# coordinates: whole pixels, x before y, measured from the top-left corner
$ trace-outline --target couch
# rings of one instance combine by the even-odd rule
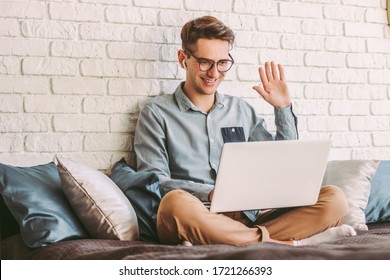
[[[350,208],[344,222],[354,227],[357,231],[357,235],[314,246],[296,247],[265,242],[253,245],[238,247],[225,245],[179,246],[163,245],[159,243],[155,228],[156,215],[160,198],[158,177],[154,173],[136,172],[123,159],[115,163],[109,175],[77,162],[58,157],[55,162],[29,167],[20,167],[0,164],[1,212],[1,260],[11,259],[22,260],[28,259],[43,260],[56,259],[87,260],[146,259],[304,259],[390,259],[390,160],[341,160],[328,162],[323,181],[324,185],[337,185],[344,191]]]

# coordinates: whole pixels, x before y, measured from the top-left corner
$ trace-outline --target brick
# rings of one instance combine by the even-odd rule
[[[337,117],[323,116],[310,116],[307,120],[307,125],[308,131],[315,132],[321,132],[319,131],[328,132],[336,132],[349,131],[349,126],[348,117]]]
[[[53,161],[54,157],[54,155],[49,153],[31,153],[17,152],[13,152],[11,153],[1,153],[0,156],[0,162],[6,164],[22,167],[27,167],[34,166],[42,164],[46,164],[49,162]]]
[[[388,160],[390,157],[390,149],[386,148],[380,148],[370,147],[372,148],[360,149],[352,149],[352,158],[355,159],[366,159],[370,160],[374,159],[383,160]]]
[[[138,98],[118,97],[85,97],[83,104],[83,112],[86,113],[101,114],[124,113],[132,113],[138,110]]]
[[[327,75],[328,77],[328,81],[331,83],[352,84],[363,84],[367,82],[367,71],[365,70],[353,69],[329,69]]]
[[[38,39],[39,40],[31,39],[21,39],[17,38],[13,39],[5,38],[0,38],[0,55],[5,55],[28,56],[44,56],[48,53],[47,49],[47,45],[45,41]]]
[[[0,152],[19,152],[23,151],[23,138],[21,134],[7,133],[6,134],[0,133]]]
[[[222,15],[218,18],[222,21],[233,30],[236,32],[236,31],[241,30],[252,31],[256,31],[257,29],[257,25],[256,21],[257,17],[256,15],[244,14],[236,14],[229,13],[225,14],[220,14]]]
[[[373,135],[373,140],[374,146],[379,147],[383,146],[386,147],[390,147],[390,133],[388,132],[378,132]]]
[[[173,79],[171,80],[162,80],[161,83],[161,90],[162,94],[170,94],[174,93],[174,92],[180,83],[182,81],[179,79]],[[142,103],[140,103],[140,108],[142,108]]]
[[[161,10],[159,13],[159,25],[164,26],[175,27],[180,28],[187,22],[191,20],[192,20],[198,16],[194,12],[190,12],[181,10],[174,10],[168,9],[170,10]],[[219,19],[222,20],[221,16]],[[227,24],[227,22],[224,23]]]
[[[78,61],[76,60],[66,58],[62,59],[50,58],[44,58],[28,57],[23,59],[22,64],[22,71],[24,75],[28,74],[35,75],[59,75],[72,76],[78,74]]]
[[[136,64],[137,79],[138,78],[156,78],[161,79],[168,78],[173,78],[177,76],[178,74],[178,67],[177,63],[163,62],[156,62],[152,61],[154,62],[140,62]]]
[[[41,133],[37,134],[26,135],[25,139],[25,147],[26,151],[31,152],[72,152],[81,151],[82,147],[82,139],[81,135],[77,134],[65,134],[59,133],[51,134]]]
[[[364,101],[353,101],[347,100],[343,101],[339,100],[341,101],[334,101],[330,103],[329,111],[332,116],[336,115],[351,116],[364,116],[369,114],[370,110],[370,105],[368,102]]]
[[[348,99],[372,100],[381,99],[385,99],[386,97],[386,86],[382,86],[362,85],[349,85],[347,95]]]
[[[108,132],[108,116],[104,115],[100,115],[90,114],[86,115],[72,114],[67,114],[65,115],[55,115],[53,118],[53,128],[55,132],[86,132],[84,133],[91,132]]]
[[[104,95],[107,91],[107,80],[98,78],[78,77],[53,77],[51,82],[52,86],[52,90],[54,94],[78,94],[99,95]]]
[[[355,116],[350,118],[350,127],[352,131],[386,131],[390,130],[390,119],[386,117],[367,116],[355,117]]]
[[[74,39],[77,34],[77,25],[74,23],[55,21],[46,21],[31,20],[29,21],[23,21],[21,24],[21,31],[23,36],[29,38],[38,38],[59,39]]]
[[[147,43],[171,44],[181,44],[180,33],[180,29],[173,27],[167,27],[167,28],[155,26],[155,27],[144,26],[140,26],[135,28],[134,35],[136,42]]]
[[[23,131],[26,132],[48,132],[51,128],[51,120],[49,116],[48,115],[34,114],[27,114],[23,115]]]
[[[360,132],[356,133],[352,133],[336,132],[338,133],[333,133],[331,134],[332,146],[337,148],[338,147],[345,147],[349,148],[358,147],[369,147],[372,145],[370,133],[366,133]]]
[[[129,7],[109,6],[105,11],[107,21],[114,23],[128,23],[132,24],[153,25],[157,25],[158,11],[157,9],[150,9]]]
[[[19,18],[37,18],[39,19],[44,17],[45,11],[45,4],[34,1],[21,2],[9,1],[1,1],[0,4],[0,17]]]
[[[341,36],[344,34],[344,30],[343,23],[341,22],[324,20],[322,19],[309,19],[307,20],[303,20],[302,23],[302,33],[304,34],[332,36]]]
[[[326,80],[326,70],[325,68],[321,68],[299,67],[295,67],[287,66],[289,67],[285,67],[285,74],[287,78],[288,76],[288,81],[297,82],[325,82]]]
[[[1,94],[0,95],[0,113],[16,113],[20,111],[21,107],[21,103],[22,101],[21,96],[17,95]]]
[[[390,115],[390,101],[384,101],[380,100],[382,101],[375,101],[371,102],[371,111],[373,115]]]
[[[218,90],[220,93],[241,97],[251,98],[255,98],[259,97],[259,94],[254,90],[251,88],[255,85],[260,84],[260,81],[257,82],[253,81],[248,82],[242,81],[224,81],[220,86]]]
[[[197,0],[184,0],[187,10],[203,11],[214,12],[218,12],[227,13],[231,12],[232,0],[209,0],[202,3],[202,5],[199,5],[199,1]]]
[[[361,38],[357,38],[337,37],[326,37],[325,40],[325,50],[328,51],[344,52],[351,53],[359,53],[366,52],[366,43],[365,39]]]
[[[105,47],[103,43],[97,42],[89,42],[81,41],[77,42],[61,41],[55,41],[50,45],[51,54],[52,56],[59,57],[83,58],[103,58],[105,51]]]
[[[280,15],[283,16],[295,17],[306,18],[322,18],[323,14],[322,9],[322,5],[310,3],[297,3],[285,2],[281,2],[280,4],[279,2],[280,8]]]
[[[83,76],[104,77],[135,77],[134,63],[130,61],[106,60],[83,60],[80,65],[81,73]]]
[[[27,76],[8,76],[4,77],[0,76],[0,93],[29,93],[44,94],[50,92],[50,85],[48,77],[43,77],[35,76],[31,77]]]
[[[347,85],[324,84],[323,84],[309,84],[305,86],[305,97],[309,99],[345,99],[347,90]]]
[[[76,21],[83,21],[98,22],[104,19],[103,12],[103,7],[100,5],[85,4],[63,3],[49,3],[49,12],[50,18],[55,20]]]
[[[317,100],[299,100],[299,102],[295,102],[294,107],[294,111],[295,111],[297,115],[326,115],[328,111],[328,102],[321,101]]]
[[[364,7],[381,7],[381,0],[373,0],[369,1],[363,0],[342,0],[342,4],[345,5],[355,6]]]
[[[365,9],[360,7],[356,7],[337,5],[331,5],[327,6],[324,6],[324,15],[326,19],[345,21],[362,22],[364,21],[365,15]]]
[[[278,35],[274,34],[270,34],[257,32],[239,31],[236,34],[236,40],[235,38],[236,45],[237,47],[254,48],[267,48],[276,49],[280,48],[280,38]]]
[[[132,150],[132,139],[126,134],[121,134],[111,133],[107,134],[101,133],[96,134],[87,134],[84,139],[84,151],[128,151]]]
[[[178,61],[178,50],[181,49],[181,46],[177,45],[163,45],[159,46],[160,53],[160,57],[161,61],[165,61],[176,62]]]
[[[109,57],[115,59],[123,59],[144,60],[159,60],[159,50],[160,46],[155,44],[144,44],[130,43],[114,42],[116,43],[111,43],[107,45],[107,52]]]
[[[182,3],[175,0],[134,0],[134,6],[141,7],[152,7],[162,9],[180,9],[183,7]]]
[[[277,4],[272,1],[261,1],[261,2],[254,0],[238,0],[234,1],[233,11],[237,13],[249,14],[262,15],[277,15],[278,13],[278,8]]]
[[[0,57],[0,74],[5,74],[10,75],[19,74],[20,72],[20,61],[18,57]]]
[[[370,23],[374,23],[387,24],[388,22],[386,9],[367,9],[365,16],[366,21]]]
[[[19,35],[19,29],[20,29],[18,20],[14,19],[0,18],[0,36],[9,37],[15,37]]]
[[[390,40],[386,39],[378,39],[368,38],[367,41],[367,48],[368,52],[381,53],[389,53],[390,45]]]
[[[155,96],[160,94],[160,87],[159,82],[155,79],[111,79],[108,84],[108,91],[110,95],[115,95],[136,96]]]
[[[0,115],[0,134],[7,133],[23,132],[23,120],[22,116],[14,115],[8,115],[2,114],[4,115]]]
[[[304,53],[300,51],[288,50],[277,50],[272,49],[268,50],[259,50],[259,54],[260,64],[263,65],[268,61],[275,61],[276,63],[280,63],[283,66],[303,66],[304,64]],[[247,55],[248,60],[253,62],[253,59],[254,55]],[[248,51],[244,49],[242,49],[242,56],[245,57],[245,53],[249,54],[248,53]]]
[[[346,56],[347,55],[338,53],[322,52],[307,52],[305,56],[305,65],[309,66],[328,67],[334,67],[336,68],[341,67],[345,67],[346,65]]]
[[[111,117],[109,122],[110,132],[117,133],[133,133],[135,130],[137,122],[138,116],[136,115],[120,114],[116,114]]]
[[[370,69],[381,68],[386,68],[387,64],[386,60],[383,59],[383,55],[371,54],[348,54],[347,57],[347,63],[349,68],[366,68]]]
[[[129,5],[129,1],[127,0],[79,0],[79,2],[84,3],[90,3],[94,4],[99,3],[99,4],[116,5]]]
[[[323,38],[318,36],[312,36],[291,34],[287,34],[282,36],[281,41],[281,46],[283,49],[292,50],[322,50],[323,48]]]
[[[383,25],[379,24],[367,23],[358,23],[346,22],[345,25],[345,34],[346,36],[370,38],[371,37],[381,38],[384,34],[384,30]]]
[[[258,17],[257,20],[257,26],[259,31],[270,32],[291,33],[300,33],[301,27],[301,22],[299,19],[293,18],[271,17]]]
[[[236,67],[237,75],[239,81],[259,81],[259,76],[258,67],[260,66],[254,65],[238,65],[234,67]]]
[[[383,69],[379,70],[370,70],[369,73],[369,79],[370,83],[375,84],[383,84],[390,85],[390,70],[386,69]]]
[[[26,96],[24,99],[24,108],[25,112],[32,113],[54,113],[58,114],[65,113],[76,113],[81,112],[81,102],[80,98],[71,96]]]
[[[86,40],[92,40],[113,41],[128,41],[131,39],[132,33],[131,27],[124,25],[94,23],[88,24],[80,24],[79,31],[81,39]]]

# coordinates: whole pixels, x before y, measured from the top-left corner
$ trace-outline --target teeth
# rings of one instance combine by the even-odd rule
[[[217,80],[215,79],[211,80],[207,79],[203,79],[207,82],[215,82]]]

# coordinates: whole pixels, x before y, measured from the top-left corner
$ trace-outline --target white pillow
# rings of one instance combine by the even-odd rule
[[[103,239],[136,240],[139,238],[138,223],[136,214],[132,206],[127,198],[114,182],[107,176],[101,172],[80,163],[77,163],[67,159],[57,157],[58,164],[57,166],[62,183],[64,193],[73,209],[92,238]]]
[[[367,230],[366,220],[364,211],[367,206],[369,194],[370,194],[371,180],[375,174],[379,164],[379,160],[340,160],[328,162],[322,185],[334,185],[339,187],[343,190],[347,200],[348,201],[349,211],[343,222],[359,230]]]

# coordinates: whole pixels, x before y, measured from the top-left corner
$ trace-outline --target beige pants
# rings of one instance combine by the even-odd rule
[[[196,197],[182,190],[170,191],[161,201],[158,212],[157,229],[160,241],[165,244],[178,244],[184,241],[189,241],[193,244],[224,244],[240,246],[262,242],[262,231],[256,226],[262,226],[267,229],[271,238],[284,241],[291,240],[299,240],[313,235],[340,224],[348,209],[347,202],[341,189],[334,186],[325,186],[321,188],[318,201],[315,205],[293,208],[272,210],[262,215],[253,223],[240,212],[235,212],[220,214],[210,212]]]

